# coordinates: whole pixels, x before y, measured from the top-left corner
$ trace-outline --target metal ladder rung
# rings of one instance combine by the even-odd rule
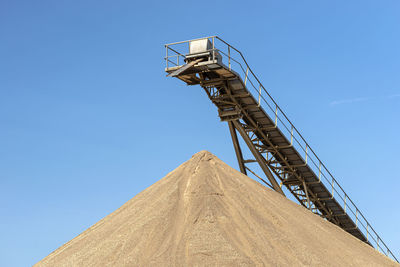
[[[273,167],[279,169],[292,168],[296,168],[305,167],[308,165],[306,164],[299,164],[297,165],[283,166],[279,166]]]
[[[238,98],[243,98],[251,96],[250,95],[250,93],[243,93],[241,94],[236,94],[232,95],[233,97]]]
[[[357,225],[356,227],[350,228],[342,228],[347,231],[354,230],[358,229]]]
[[[332,197],[326,198],[318,198],[319,201],[323,201],[330,200],[334,199],[333,195]]]
[[[336,214],[338,215],[332,214],[332,216],[340,217],[342,216],[346,216],[349,214],[345,213],[341,213],[343,214]]]

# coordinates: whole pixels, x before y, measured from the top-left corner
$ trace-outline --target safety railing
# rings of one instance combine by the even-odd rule
[[[196,39],[173,43],[165,45],[166,51],[166,68],[177,67],[185,64],[185,60],[189,42],[203,39],[207,39],[211,42],[212,59],[215,59],[216,51],[222,55],[222,62],[229,70],[234,71],[239,74],[244,84],[249,90],[258,103],[269,116],[274,119],[275,124],[283,133],[291,144],[301,155],[303,159],[318,178],[331,192],[331,198],[336,200],[342,207],[347,215],[352,219],[356,226],[364,235],[371,244],[380,252],[398,262],[399,262],[392,252],[384,242],[334,177],[319,158],[311,147],[268,92],[256,76],[248,64],[241,52],[217,36],[210,36]]]

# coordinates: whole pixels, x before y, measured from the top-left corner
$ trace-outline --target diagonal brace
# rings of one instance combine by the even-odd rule
[[[232,121],[233,126],[236,128],[249,148],[261,168],[269,180],[275,191],[281,193],[284,197],[285,195],[281,188],[275,179],[268,167],[265,159],[261,154],[255,147],[246,133],[244,129],[237,119],[236,121]]]
[[[246,167],[245,166],[242,153],[238,140],[237,134],[234,126],[232,122],[233,121],[228,121],[229,128],[236,155],[238,162],[240,170],[243,174],[247,175]]]

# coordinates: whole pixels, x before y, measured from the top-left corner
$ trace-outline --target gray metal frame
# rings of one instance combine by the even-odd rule
[[[281,187],[285,186],[300,204],[331,222],[339,226],[361,240],[373,246],[379,251],[397,261],[397,259],[356,206],[295,127],[286,116],[255,75],[244,58],[241,52],[216,36],[210,36],[166,45],[166,66],[165,70],[170,76],[179,78],[189,85],[199,84],[205,91],[212,102],[217,106],[219,115],[222,121],[227,121],[241,172],[247,175],[247,170],[260,179],[266,184],[278,192],[284,195]],[[208,38],[212,44],[212,49],[201,55],[186,55],[189,41]],[[244,160],[237,136],[236,131],[238,131],[253,155],[254,160]],[[269,183],[249,168],[250,162],[257,162],[267,178]],[[216,55],[222,55],[224,59],[217,58]]]

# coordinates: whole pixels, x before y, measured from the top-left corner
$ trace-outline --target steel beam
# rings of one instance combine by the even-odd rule
[[[234,126],[232,122],[233,121],[228,121],[228,124],[234,147],[240,170],[243,174],[247,175],[246,167],[245,166],[242,153],[239,142],[238,141],[237,134]]]
[[[306,197],[308,204],[308,209],[311,210],[311,204],[310,199],[308,194],[308,190],[305,182],[303,179],[303,186],[306,196]]]
[[[196,60],[195,60],[181,67],[173,72],[168,74],[167,77],[175,77],[181,74],[185,71],[191,68],[196,64],[203,60],[203,58],[201,58]]]
[[[237,119],[236,121],[232,121],[233,126],[236,128],[249,148],[261,168],[267,177],[273,187],[274,190],[280,193],[284,196],[286,195],[284,193],[271,172],[268,168],[265,159],[261,154],[255,147],[251,140],[246,133],[244,129]]]

